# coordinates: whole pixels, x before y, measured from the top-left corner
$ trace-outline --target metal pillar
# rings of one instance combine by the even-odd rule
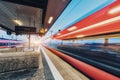
[[[28,47],[30,50],[30,33],[28,36]]]
[[[109,40],[110,39],[106,38],[104,40],[104,45],[107,46],[109,42]]]

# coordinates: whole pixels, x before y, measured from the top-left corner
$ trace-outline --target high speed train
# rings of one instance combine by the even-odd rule
[[[23,44],[23,42],[19,40],[14,40],[2,38],[0,38],[0,48],[12,48],[18,46],[22,46]]]

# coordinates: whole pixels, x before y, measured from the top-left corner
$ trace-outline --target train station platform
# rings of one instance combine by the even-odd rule
[[[25,48],[24,51],[18,52],[12,52],[6,53],[8,52],[0,53],[0,80],[92,80],[90,79],[101,80],[105,79],[108,80],[119,80],[119,78],[118,77],[111,74],[91,65],[87,64],[87,62],[91,63],[89,62],[92,60],[86,59],[90,61],[85,62],[81,60],[84,59],[82,57],[80,61],[75,58],[67,55],[63,52],[64,53],[57,51],[57,50],[44,45],[45,46],[39,46],[39,48],[34,48],[34,51],[33,48],[27,49],[29,48]]]
[[[84,75],[69,64],[59,57],[57,56],[53,53],[47,49],[42,47],[41,48],[42,54],[43,54],[47,62],[51,72],[52,77],[51,76],[49,77],[54,79],[50,79],[51,80],[91,80]],[[48,79],[46,79],[48,80],[50,80]]]
[[[13,53],[15,52],[9,53],[1,53],[2,57],[3,57],[7,58],[5,57],[12,56],[8,58],[11,58],[14,55],[14,57],[17,58],[19,57],[15,57],[15,56],[20,54],[23,55],[22,58],[23,59],[24,54],[31,55],[31,53],[34,54],[38,53],[39,55],[39,59],[38,63],[39,63],[38,67],[33,67],[26,69],[27,68],[23,69],[13,70],[10,71],[0,72],[0,80],[91,80],[88,78],[83,74],[77,70],[69,64],[53,53],[47,49],[41,46],[38,50],[34,51],[28,51],[28,50],[24,52],[17,52]],[[5,67],[10,67],[9,65]],[[17,54],[15,55],[13,54]],[[34,56],[33,54],[32,56]],[[2,59],[4,58],[0,58]],[[32,63],[31,64],[32,66]]]

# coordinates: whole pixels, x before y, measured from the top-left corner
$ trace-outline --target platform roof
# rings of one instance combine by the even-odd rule
[[[1,0],[0,3],[0,26],[10,31],[15,31],[15,26],[26,27],[35,27],[36,29],[36,33],[39,33],[41,27],[44,27],[47,31],[45,32],[47,32],[62,12],[71,0]],[[48,23],[48,21],[51,16],[55,18],[53,19],[52,23],[49,24],[51,25],[47,25]],[[20,26],[19,24],[15,24],[15,21],[13,20],[17,20],[21,21],[21,22]]]

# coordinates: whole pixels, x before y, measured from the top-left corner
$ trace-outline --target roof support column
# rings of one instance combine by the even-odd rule
[[[107,46],[109,42],[109,38],[105,38],[104,41],[104,45]]]

